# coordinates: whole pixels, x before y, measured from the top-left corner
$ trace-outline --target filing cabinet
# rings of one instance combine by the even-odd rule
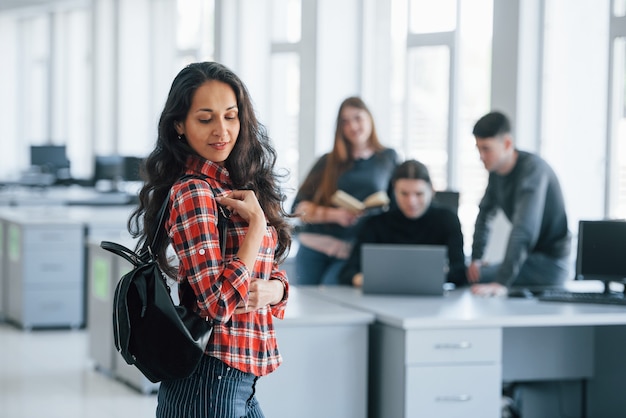
[[[84,282],[85,265],[84,254],[84,241],[85,229],[82,223],[74,222],[61,219],[46,219],[20,212],[4,219],[5,238],[4,283],[7,296],[5,309],[6,319],[26,329],[45,327],[66,327],[79,328],[83,326],[85,317]]]
[[[0,321],[3,321],[5,318],[5,311],[7,294],[5,282],[6,282],[5,261],[5,252],[6,248],[5,239],[5,232],[4,221],[0,218]]]
[[[130,270],[132,265],[121,257],[105,250],[100,247],[100,239],[92,238],[87,242],[88,257],[88,352],[96,367],[101,372],[125,383],[143,393],[151,393],[157,391],[160,383],[152,383],[135,367],[127,364],[123,358],[116,350],[114,342],[112,321],[114,292],[120,278]],[[121,244],[134,250],[134,243],[129,240],[116,240]]]
[[[417,329],[403,330],[377,323],[372,329],[373,356],[382,360],[373,370],[372,388],[374,397],[370,406],[377,412],[372,415],[389,418],[428,417],[449,418],[465,416],[470,417],[499,417],[500,392],[495,389],[501,387],[502,371],[501,351],[502,343],[502,330],[498,328],[471,328],[438,330],[432,329]]]

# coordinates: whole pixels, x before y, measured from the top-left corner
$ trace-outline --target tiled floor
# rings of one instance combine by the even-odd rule
[[[87,330],[41,330],[25,331],[0,322],[0,418],[133,418],[154,417],[156,405],[156,395],[144,395],[124,384],[111,378],[96,370],[87,350]]]

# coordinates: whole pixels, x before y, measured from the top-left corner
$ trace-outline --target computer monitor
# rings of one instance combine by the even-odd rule
[[[441,191],[436,191],[433,197],[433,202],[435,202],[442,206],[446,207],[456,213],[458,212],[459,203],[459,199],[460,195],[458,191],[446,190]]]
[[[122,155],[96,155],[94,167],[94,184],[99,190],[114,191],[121,191],[120,189],[129,185],[124,182],[137,182],[142,180],[140,176],[140,169],[143,159],[139,157],[131,156],[123,156]]]
[[[118,155],[96,155],[94,163],[94,184],[98,187],[98,183],[106,183],[107,185],[106,189],[110,191],[117,191],[119,182],[123,181],[125,165],[123,157]]]
[[[140,174],[141,170],[141,165],[143,161],[142,157],[128,156],[124,157],[124,172],[123,177],[124,181],[134,182],[143,180],[142,179]]]
[[[41,168],[42,172],[48,172],[56,175],[60,169],[65,169],[70,167],[70,163],[66,155],[66,145],[32,145],[30,148],[30,158],[32,166],[36,166]]]
[[[599,280],[605,283],[605,293],[609,293],[609,282],[616,282],[624,283],[626,279],[626,220],[580,220],[579,224],[576,266],[576,278],[580,280]]]

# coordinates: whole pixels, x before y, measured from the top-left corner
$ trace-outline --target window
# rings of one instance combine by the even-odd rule
[[[68,155],[74,163],[71,167],[71,176],[82,177],[90,168],[86,158],[82,158],[90,147],[89,137],[91,125],[90,111],[91,95],[89,71],[91,67],[88,51],[90,38],[86,36],[88,25],[88,11],[82,7],[70,10],[44,11],[20,19],[17,28],[17,36],[14,41],[18,46],[18,61],[9,61],[16,65],[18,88],[16,92],[15,104],[17,109],[16,127],[18,144],[17,153],[6,164],[14,173],[22,171],[29,166],[29,145],[57,144],[67,146]]]
[[[178,19],[177,23],[176,46],[178,51],[179,69],[192,62],[212,60],[214,55],[214,12],[215,8],[213,0],[177,0]]]
[[[434,3],[426,0],[395,0],[392,6],[391,18],[393,59],[390,85],[392,106],[391,141],[405,158],[415,158],[428,165],[435,190],[453,189],[460,192],[459,217],[462,225],[467,251],[469,251],[478,204],[486,186],[487,174],[480,161],[471,132],[475,121],[490,109],[491,51],[493,0],[477,0],[470,2],[447,0]]]
[[[611,0],[611,6],[609,61],[609,79],[608,106],[609,114],[606,153],[606,171],[605,175],[606,187],[606,199],[605,215],[611,218],[626,218],[626,79],[626,0]]]
[[[620,37],[612,39],[612,59],[611,78],[610,111],[611,118],[609,131],[610,135],[607,156],[607,168],[608,216],[614,218],[626,218],[626,103],[624,99],[626,86],[626,33],[622,33]],[[624,24],[623,16],[620,23]],[[622,26],[623,31],[626,26]]]
[[[277,151],[277,165],[279,172],[288,175],[282,179],[287,182],[282,185],[289,191],[295,191],[298,186],[299,155],[298,144],[299,133],[300,83],[300,56],[296,53],[281,53],[271,55],[271,80],[272,92],[268,127],[271,131],[271,136],[274,146]]]
[[[445,46],[432,46],[408,49],[407,118],[408,124],[404,141],[404,152],[408,158],[415,158],[427,164],[435,187],[440,190],[445,190],[448,185],[448,135],[450,76],[450,49]]]
[[[49,16],[44,16],[27,19],[22,22],[20,29],[20,38],[23,42],[23,48],[21,52],[20,65],[24,70],[21,75],[22,79],[20,101],[20,128],[22,132],[20,136],[24,142],[25,150],[28,143],[37,144],[43,144],[51,139],[50,122],[51,78],[51,63],[49,38],[51,29],[51,22]]]
[[[301,73],[301,61],[300,50],[302,13],[300,0],[272,0],[270,13],[272,33],[271,40],[270,75],[270,105],[267,125],[276,150],[278,155],[277,166],[278,173],[283,175],[283,189],[291,201],[298,187],[300,164],[299,151],[300,123]],[[290,210],[291,202],[286,202],[285,209]]]

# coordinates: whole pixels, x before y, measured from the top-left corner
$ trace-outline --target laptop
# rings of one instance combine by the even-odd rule
[[[361,263],[363,275],[363,283],[362,288],[364,294],[397,295],[432,296],[442,296],[444,292],[444,286],[448,269],[447,246],[403,244],[375,244],[367,243],[361,245]]]

